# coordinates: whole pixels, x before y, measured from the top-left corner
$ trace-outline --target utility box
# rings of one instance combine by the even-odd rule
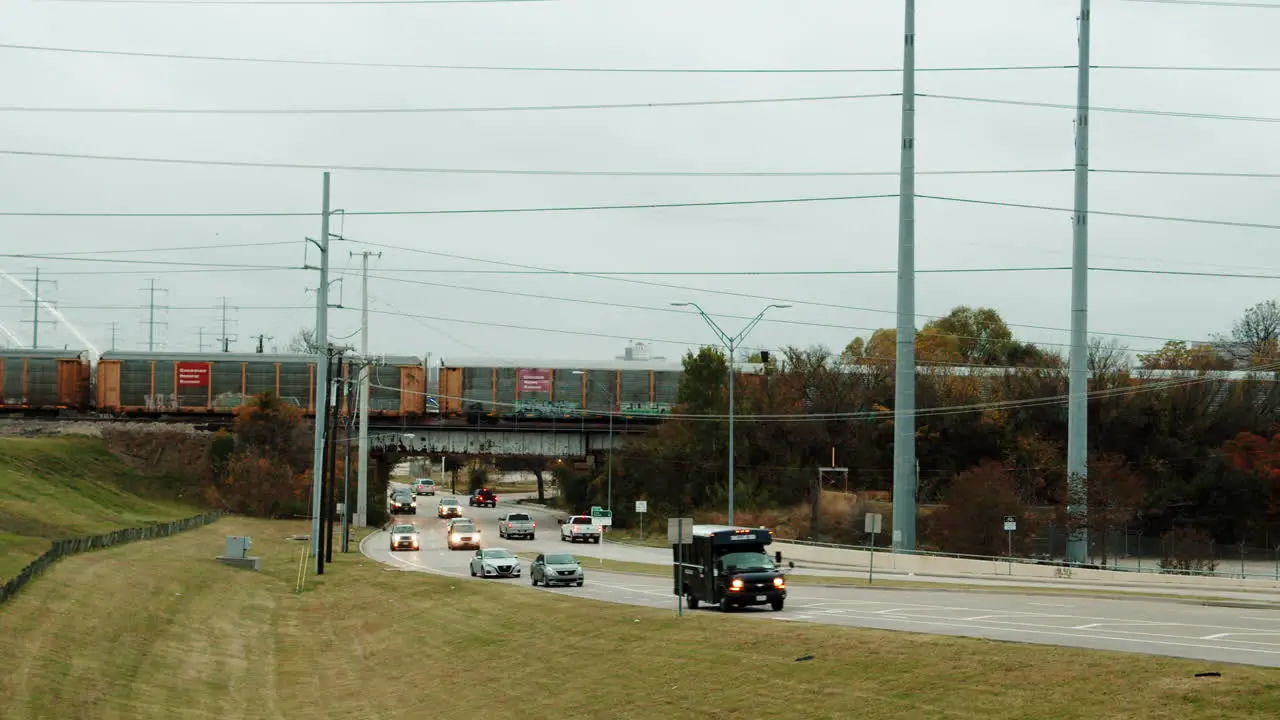
[[[248,552],[252,545],[251,537],[246,536],[227,536],[225,539],[225,550],[222,557],[236,559],[243,559],[248,557]]]

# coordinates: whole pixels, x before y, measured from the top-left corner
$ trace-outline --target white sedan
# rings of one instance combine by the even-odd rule
[[[474,577],[521,577],[521,567],[519,558],[509,550],[501,548],[479,549],[470,562],[470,574]]]
[[[411,550],[415,551],[420,550],[419,534],[416,526],[409,524],[400,524],[393,527],[390,533],[390,549],[393,553],[398,550]]]

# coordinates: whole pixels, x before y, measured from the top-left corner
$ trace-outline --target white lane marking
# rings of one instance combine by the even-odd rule
[[[1028,602],[1027,605],[1032,606],[1044,607],[1065,608],[1072,606],[1068,604],[1058,603],[1048,603]]]
[[[1134,626],[1138,627],[1151,626],[1168,626],[1191,627],[1215,627],[1208,625],[1201,625],[1193,623],[1171,622],[1157,622],[1138,620],[1106,622],[1086,624],[1072,627],[1071,629],[1088,629],[1111,626],[1127,627]]]
[[[1068,616],[1062,615],[1039,613],[1015,612],[1003,612],[962,618],[958,618],[967,621],[987,620],[997,618],[1022,618],[1026,619],[1037,618],[1063,618]]]
[[[1242,652],[1280,656],[1280,649],[1271,650],[1231,645],[1214,645],[1191,642],[1128,637],[1116,637],[1091,633],[1072,633],[1064,630],[1016,629],[1009,628],[1010,632],[1017,634],[1073,638],[1077,640],[1108,640],[1122,643],[1228,651],[1237,653]],[[907,625],[937,626],[987,631],[1006,629],[979,625],[968,625],[944,619],[937,621],[928,620],[922,621],[906,616],[891,615],[859,618],[848,616],[851,620],[887,620]],[[1157,637],[1176,637],[1174,636],[1153,636]]]
[[[1197,638],[1203,640],[1219,639],[1231,636],[1241,637],[1242,636],[1254,637],[1267,636],[1280,636],[1280,632],[1233,632],[1229,633],[1221,633]],[[1276,644],[1274,643],[1265,643],[1268,644]]]

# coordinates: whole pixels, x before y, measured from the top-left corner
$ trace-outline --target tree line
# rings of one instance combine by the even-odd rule
[[[1094,538],[1124,527],[1180,544],[1245,543],[1258,547],[1280,545],[1280,388],[1273,364],[1280,332],[1280,306],[1270,300],[1248,309],[1230,332],[1203,345],[1172,341],[1150,353],[1133,353],[1123,343],[1094,339],[1090,344],[1089,460],[1089,525]],[[1006,549],[999,519],[1008,514],[1022,518],[1022,527],[1065,526],[1067,366],[1062,354],[1016,338],[995,310],[962,306],[922,327],[917,338],[918,376],[916,430],[921,546],[945,551],[1002,554]],[[895,332],[884,328],[850,343],[842,350],[789,347],[771,355],[760,376],[740,376],[735,387],[736,506],[746,511],[812,503],[818,467],[847,466],[850,489],[874,495],[892,490]],[[612,484],[614,508],[628,508],[637,499],[647,499],[651,518],[724,507],[727,499],[727,359],[719,349],[706,347],[686,355],[675,418],[616,453]],[[604,470],[556,472],[564,502],[579,508],[604,501]],[[1230,383],[1207,370],[1268,369]],[[962,371],[966,366],[1001,366],[1011,370],[986,376]],[[1147,369],[1184,371],[1155,380],[1143,375]],[[626,527],[636,516],[616,511],[615,524]]]

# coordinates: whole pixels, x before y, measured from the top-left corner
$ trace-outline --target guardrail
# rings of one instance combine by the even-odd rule
[[[18,575],[0,586],[0,604],[16,595],[23,587],[45,571],[61,558],[87,551],[111,547],[137,541],[165,537],[188,530],[202,527],[216,521],[222,517],[221,510],[173,521],[145,526],[118,530],[107,533],[54,540],[50,549],[27,565]]]
[[[780,540],[775,540],[776,549],[782,551],[783,558],[802,566],[867,567],[874,556],[876,570],[928,576],[969,577],[1013,577],[1041,581],[1087,581],[1104,583],[1208,586],[1280,590],[1280,573],[1219,568],[1215,571],[1160,567],[1158,561],[1146,566],[1130,566],[1068,563],[1062,560],[1032,557],[982,556],[924,551],[893,553],[891,548],[847,545],[800,540]]]

